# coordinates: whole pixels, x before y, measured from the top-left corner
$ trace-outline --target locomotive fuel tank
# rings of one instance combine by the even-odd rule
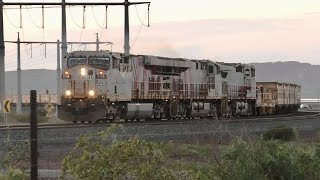
[[[210,107],[210,103],[197,102],[193,102],[192,104],[192,108],[191,112],[190,117],[207,117],[205,116],[209,115],[211,109]]]
[[[147,119],[152,117],[153,113],[153,104],[151,103],[128,103],[127,108],[126,119]]]

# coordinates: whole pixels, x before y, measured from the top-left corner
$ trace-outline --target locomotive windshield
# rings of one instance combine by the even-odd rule
[[[99,68],[101,67],[105,69],[107,69],[110,65],[110,58],[108,57],[89,57],[89,59],[88,64],[92,66],[98,66]]]
[[[68,67],[74,66],[87,64],[87,59],[84,57],[79,58],[71,57],[69,58],[67,64],[68,62]]]

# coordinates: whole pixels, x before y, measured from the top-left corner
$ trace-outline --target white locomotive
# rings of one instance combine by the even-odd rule
[[[167,119],[205,117],[210,117],[246,115],[255,115],[257,111],[257,92],[255,76],[255,68],[247,64],[243,64],[214,62],[209,60],[193,60],[178,58],[172,58],[144,55],[130,55],[130,58],[126,59],[119,53],[112,53],[108,51],[78,51],[67,54],[67,67],[64,71],[62,77],[62,83],[63,93],[59,107],[59,118],[68,121],[93,121],[99,119],[111,120],[126,119],[144,119],[148,120],[155,119]]]

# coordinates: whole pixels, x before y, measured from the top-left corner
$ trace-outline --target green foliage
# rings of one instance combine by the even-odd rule
[[[30,179],[28,175],[24,172],[20,170],[16,169],[13,169],[11,168],[7,170],[4,174],[0,174],[0,180],[26,180]]]
[[[242,180],[267,179],[320,179],[320,145],[307,145],[270,140],[270,141],[259,140],[256,142],[248,142],[240,140],[236,141],[230,145],[220,149],[222,153],[217,155],[214,147],[185,144],[179,144],[171,142],[153,142],[140,140],[136,138],[115,141],[115,136],[112,132],[118,128],[116,125],[104,132],[99,133],[92,136],[81,137],[79,141],[69,156],[64,159],[62,168],[63,174],[61,178],[69,177],[70,176],[75,179],[167,179],[188,179],[192,180],[213,179],[238,179]]]
[[[30,160],[29,156],[30,152],[29,147],[29,142],[27,141],[11,141],[8,139],[9,140],[0,142],[0,146],[5,146],[7,151],[8,152],[4,155],[5,156],[0,158],[1,165],[0,167],[3,171],[3,173],[0,173],[0,180],[22,180],[29,179],[27,171],[29,170],[30,166],[29,160]]]
[[[266,140],[275,140],[290,141],[295,140],[297,137],[297,133],[296,129],[287,127],[286,125],[279,125],[269,130],[263,134],[263,139]]]
[[[224,165],[218,167],[215,172],[218,173],[221,179],[247,179],[245,180],[255,179],[320,179],[320,146],[308,146],[296,144],[284,143],[277,141],[261,141],[263,140],[254,143],[250,143],[243,141],[238,141],[226,149],[222,157],[222,164]]]
[[[43,108],[38,108],[37,111],[38,116],[46,117],[47,111]]]
[[[14,114],[13,116],[18,122],[22,122],[26,123],[30,122],[30,114],[24,113],[26,114]],[[37,114],[37,119],[38,123],[43,123],[48,122],[48,118],[46,116],[42,116],[39,114]]]
[[[6,146],[8,151],[5,155],[3,159],[1,159],[1,165],[3,169],[10,170],[11,168],[15,169],[19,169],[23,171],[27,171],[29,169],[30,151],[30,145],[28,141],[8,141],[10,140],[2,142],[0,144],[1,146],[3,142],[4,143],[6,144],[2,146]]]
[[[194,159],[198,152],[194,149],[188,154],[186,150],[182,158],[177,154],[173,154],[174,145],[173,143],[153,142],[143,141],[136,138],[132,138],[127,140],[109,142],[108,138],[113,136],[110,129],[105,133],[99,133],[98,136],[92,137],[82,137],[77,144],[69,156],[64,159],[62,171],[63,171],[63,177],[70,175],[76,179],[129,179],[198,179],[205,176],[198,170],[205,167],[201,165],[191,164],[187,161],[184,161],[184,158],[191,154]]]

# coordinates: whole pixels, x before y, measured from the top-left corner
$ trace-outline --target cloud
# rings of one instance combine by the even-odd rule
[[[320,55],[320,37],[318,33],[320,30],[320,24],[315,16],[310,16],[306,15],[298,18],[290,19],[277,18],[265,19],[210,19],[193,21],[160,23],[152,24],[150,28],[143,27],[140,31],[140,26],[131,26],[130,32],[131,46],[131,53],[138,54],[148,54],[173,57],[193,58],[204,59],[217,59],[229,62],[233,61],[254,62],[295,60],[312,63],[319,63]],[[79,30],[68,29],[68,41],[79,41],[80,37],[84,41],[95,41],[95,32],[103,33],[101,41],[110,41],[114,42],[113,51],[123,52],[123,27],[111,27],[110,29],[104,30],[91,29]],[[35,67],[41,67],[36,62],[40,60],[30,59],[27,53],[28,48],[23,47],[23,61],[26,68]],[[6,50],[11,51],[5,60],[15,69],[16,55],[13,53],[16,47],[7,45]],[[61,37],[60,32],[56,31],[47,31],[46,41],[54,41]],[[41,32],[32,31],[34,32],[25,32],[26,36],[25,40],[38,39]],[[52,57],[56,50],[56,45],[46,47]],[[33,48],[34,57],[38,53],[43,52],[43,47]],[[55,57],[47,61],[53,70],[56,58]],[[7,32],[6,38],[10,37],[16,37],[16,32]],[[38,59],[42,57],[44,55],[38,55]],[[74,45],[73,50],[77,50]],[[93,45],[90,49],[94,49]],[[11,38],[9,40],[15,39]]]

